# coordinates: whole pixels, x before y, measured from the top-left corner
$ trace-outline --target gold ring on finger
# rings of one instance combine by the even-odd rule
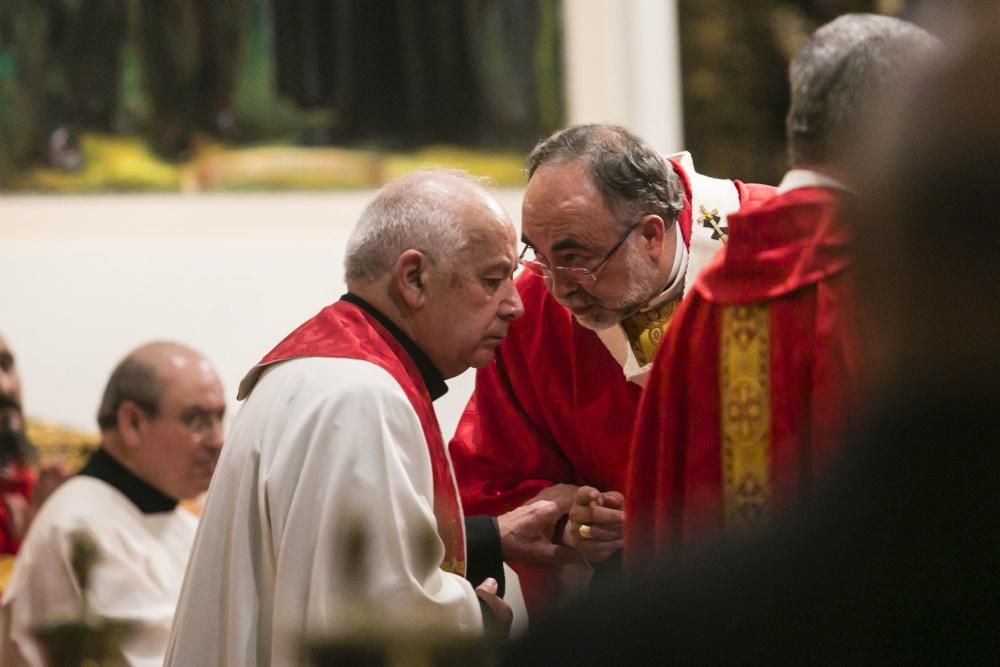
[[[586,539],[591,539],[592,535],[592,530],[590,525],[586,524],[581,524],[578,530],[580,537]]]

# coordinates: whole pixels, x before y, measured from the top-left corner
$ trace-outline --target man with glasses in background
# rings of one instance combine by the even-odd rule
[[[725,240],[726,215],[748,200],[770,197],[774,188],[706,177],[695,173],[689,153],[664,159],[654,149],[624,128],[608,125],[584,125],[564,129],[538,144],[528,159],[529,181],[523,202],[522,225],[524,248],[518,285],[526,312],[497,351],[496,363],[477,372],[476,389],[450,446],[466,514],[502,514],[551,487],[573,497],[572,509],[553,534],[554,542],[573,547],[587,563],[601,563],[613,557],[622,545],[623,498],[628,446],[639,397],[659,342],[682,295]],[[559,565],[551,562],[516,563],[530,612],[541,611],[560,594]]]
[[[208,488],[223,442],[224,397],[220,380],[208,360],[193,350],[177,343],[155,342],[141,346],[126,357],[112,372],[97,414],[103,442],[81,471],[57,489],[38,512],[24,541],[0,610],[0,665],[47,665],[43,650],[34,637],[33,628],[50,620],[80,614],[81,592],[71,562],[75,532],[89,531],[100,553],[89,580],[88,601],[93,613],[134,623],[134,629],[122,644],[120,659],[126,665],[161,665],[186,565],[196,529],[196,518],[177,503],[201,495]]]

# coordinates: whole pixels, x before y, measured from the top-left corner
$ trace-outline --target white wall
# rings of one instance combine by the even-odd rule
[[[25,403],[29,414],[91,429],[101,389],[112,367],[128,349],[153,338],[177,339],[200,349],[215,362],[231,398],[243,373],[289,331],[342,293],[342,249],[349,230],[372,193],[210,195],[0,196],[0,330],[17,353],[25,385]],[[568,123],[611,122],[625,124],[665,153],[683,149],[676,0],[564,0]],[[437,402],[443,432],[449,437],[473,385],[471,372],[452,381],[452,391]],[[506,191],[500,199],[517,222],[520,217],[520,191]]]
[[[678,34],[677,0],[563,0],[565,36],[565,69],[568,123],[610,122],[626,126],[665,154],[683,150],[680,53]]]
[[[345,291],[342,275],[343,248],[348,234],[372,191],[329,194],[33,196],[0,196],[0,330],[16,353],[24,384],[27,414],[93,430],[101,390],[113,366],[130,348],[150,339],[175,339],[200,349],[215,363],[232,404],[240,377],[288,332]],[[436,403],[443,432],[449,438],[472,388],[472,372],[450,381],[451,391]],[[500,191],[501,204],[519,221],[521,191]]]

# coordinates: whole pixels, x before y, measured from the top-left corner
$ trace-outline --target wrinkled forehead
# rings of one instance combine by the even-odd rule
[[[494,222],[503,227],[511,227],[512,225],[509,214],[491,193],[482,188],[477,188],[475,193],[473,199],[482,210],[483,221]]]
[[[467,218],[464,222],[464,243],[461,250],[446,260],[451,269],[463,273],[480,274],[495,269],[500,272],[513,271],[516,266],[517,256],[517,237],[516,232],[509,218],[488,214],[472,220]]]
[[[558,237],[593,234],[615,228],[616,218],[585,166],[579,162],[559,162],[541,166],[532,177],[526,190],[522,206],[522,225],[524,235],[535,243],[548,236]]]
[[[158,371],[165,387],[164,398],[187,395],[193,392],[202,392],[221,393],[221,382],[214,368],[208,360],[200,356],[181,353],[171,353],[163,361]]]
[[[499,262],[513,263],[516,256],[518,239],[514,225],[507,219],[495,219],[467,227],[466,242],[463,254],[463,261],[472,262],[478,264],[482,263]]]
[[[494,197],[480,187],[468,193],[459,204],[458,214],[462,221],[464,234],[469,246],[481,243],[505,243],[507,237],[516,238],[516,232],[513,224],[508,214]]]

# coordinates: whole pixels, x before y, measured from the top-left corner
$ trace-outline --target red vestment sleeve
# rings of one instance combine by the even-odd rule
[[[526,316],[512,324],[508,336],[497,350],[495,363],[478,371],[475,392],[459,424],[450,451],[466,514],[500,514],[523,504],[542,489],[557,483],[590,484],[604,491],[620,491],[624,485],[625,457],[641,387],[627,381],[620,367],[594,332],[577,325],[569,311],[552,299],[540,277],[525,272],[516,281],[525,305]]]
[[[498,351],[496,363],[477,373],[475,391],[464,412],[450,446],[465,514],[487,514],[496,516],[519,506],[545,488],[557,483],[573,481],[575,477],[572,467],[540,425],[535,424],[522,407],[511,386],[503,349]],[[531,393],[531,386],[524,386],[523,391]],[[517,352],[509,349],[508,354]]]
[[[557,483],[588,484],[607,491],[623,489],[627,448],[641,387],[627,381],[620,367],[594,332],[577,325],[568,310],[553,301],[540,277],[526,272],[516,279],[527,314],[511,326],[508,336],[498,349],[495,363],[478,371],[475,391],[449,447],[466,515],[489,514],[496,516],[520,506],[543,489]],[[530,613],[538,612],[555,600],[559,584],[556,568],[515,564]]]

